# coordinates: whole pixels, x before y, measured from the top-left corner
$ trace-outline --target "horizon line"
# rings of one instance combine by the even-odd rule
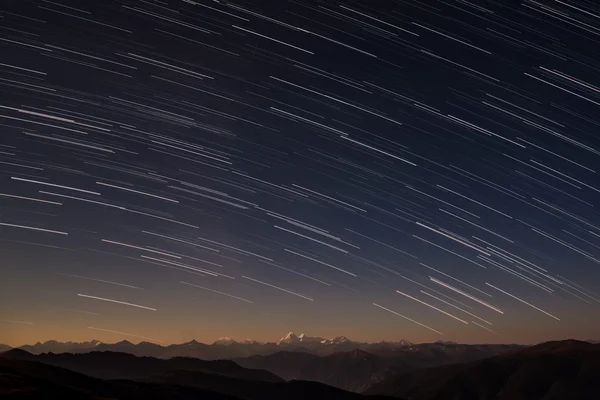
[[[227,346],[228,344],[216,342],[226,339],[231,340],[231,344],[250,345],[248,344],[267,345],[289,345],[285,342],[281,343],[281,338],[275,341],[259,341],[251,339],[243,339],[239,341],[230,337],[221,337],[211,343],[205,342],[201,342],[195,339],[179,343],[162,344],[155,341],[147,340],[142,340],[135,342],[125,339],[113,342],[106,342],[94,338],[88,341],[62,341],[51,339],[44,341],[38,341],[33,344],[24,344],[17,346],[4,345],[12,349],[19,349],[23,347],[29,346],[33,347],[39,344],[43,345],[49,342],[55,342],[61,344],[82,344],[96,342],[107,345],[113,345],[126,342],[136,346],[143,343],[149,343],[161,347],[165,347],[182,345],[194,342],[208,346],[216,345]],[[396,344],[404,342],[408,345],[437,344],[435,343],[465,345],[516,345],[527,346],[556,341],[575,340],[585,342],[595,342],[595,339],[588,339],[584,340],[569,338],[562,339],[544,340],[534,343],[464,343],[453,341],[445,341],[441,340],[429,342],[412,342],[406,339],[373,341],[374,342],[364,341],[354,341],[342,335],[329,339],[318,337],[310,337],[330,341],[339,337],[343,337],[347,339],[346,343],[350,344],[365,345],[381,344],[385,343]]]

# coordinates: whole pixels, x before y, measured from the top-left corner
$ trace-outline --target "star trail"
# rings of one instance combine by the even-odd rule
[[[0,342],[17,345],[47,339],[116,341],[131,338],[167,343],[235,336],[271,341],[291,330],[370,341],[387,340],[529,343],[568,337],[600,338],[600,230],[598,162],[600,158],[600,8],[593,0],[556,1],[375,0],[370,2],[301,0],[261,1],[126,0],[92,1],[7,0],[0,7],[0,331]]]

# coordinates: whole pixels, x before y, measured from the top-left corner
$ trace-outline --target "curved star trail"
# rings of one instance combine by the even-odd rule
[[[236,335],[270,341],[291,330],[370,341],[406,338],[413,341],[453,340],[463,342],[532,342],[569,337],[588,339],[600,336],[600,229],[598,164],[600,160],[600,7],[588,0],[499,2],[377,0],[370,2],[300,0],[264,1],[96,1],[6,1],[0,10],[0,259],[3,281],[0,308],[0,343],[19,344],[46,339],[115,341],[130,337],[168,343]]]

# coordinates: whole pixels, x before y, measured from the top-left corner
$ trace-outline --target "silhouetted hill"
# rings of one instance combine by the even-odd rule
[[[235,400],[328,399],[333,400],[392,399],[388,397],[376,396],[366,396],[345,391],[315,382],[294,381],[290,382],[276,382],[254,381],[217,374],[213,374],[197,371],[169,371],[156,376],[137,381],[123,380],[103,380],[91,377],[66,369],[34,361],[27,361],[9,358],[10,355],[23,355],[15,351],[6,357],[0,357],[0,399],[40,399],[139,400],[161,400],[166,399],[189,400]]]
[[[571,400],[600,399],[600,345],[572,340],[549,342],[511,353],[471,362],[413,371],[389,377],[365,391],[366,394],[378,394],[404,397],[413,400],[539,400]]]
[[[239,364],[248,368],[258,368],[267,370],[286,379],[312,380],[347,390],[361,392],[388,376],[423,368],[472,361],[520,349],[525,346],[511,345],[465,345],[453,343],[439,343],[411,344],[400,347],[387,343],[374,344],[369,347],[377,353],[375,354],[359,349],[355,349],[348,352],[341,352],[322,357],[296,352],[281,352],[265,356],[256,356],[240,359],[233,359]]]
[[[37,356],[19,348],[15,348],[4,352],[0,353],[0,358],[14,359],[18,360],[35,361],[37,360]]]
[[[552,341],[541,343],[523,350],[519,353],[528,355],[539,354],[547,354],[549,353],[556,354],[564,352],[591,350],[595,349],[600,351],[600,346],[589,342],[570,339],[569,340],[557,341]]]
[[[104,379],[135,379],[144,378],[174,370],[188,370],[223,375],[240,379],[255,380],[271,382],[278,382],[283,380],[269,371],[244,368],[232,361],[226,360],[207,361],[194,358],[187,358],[179,357],[166,360],[149,357],[137,357],[131,354],[111,352],[94,352],[82,354],[72,354],[68,353],[58,354],[47,353],[49,354],[34,355],[20,349],[13,349],[0,355],[1,358],[34,361],[69,369],[94,377]]]
[[[32,361],[25,361],[13,359],[0,358],[0,398],[5,399],[48,400],[64,400],[160,400],[168,399],[187,400],[237,400],[234,397],[197,388],[126,381],[106,381],[84,375],[65,369]]]

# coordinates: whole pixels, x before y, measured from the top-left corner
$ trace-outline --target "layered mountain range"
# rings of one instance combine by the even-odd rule
[[[233,361],[246,368],[263,369],[271,372],[287,380],[303,380],[316,381],[354,392],[361,392],[385,378],[400,373],[430,367],[471,361],[519,350],[525,346],[517,345],[468,345],[444,342],[413,344],[380,343],[369,345],[366,351],[358,346],[348,351],[336,352],[321,356],[308,351],[281,351],[267,355],[257,355],[241,358],[234,358]]]
[[[391,375],[417,369],[470,361],[505,353],[523,347],[518,345],[468,345],[445,342],[414,344],[404,340],[393,342],[367,343],[353,341],[344,336],[329,339],[290,332],[274,342],[261,343],[248,339],[239,342],[229,337],[220,338],[210,345],[194,341],[166,346],[145,342],[136,344],[126,341],[110,344],[94,340],[82,343],[50,341],[19,347],[29,354],[41,356],[37,359],[52,360],[50,356],[68,352],[74,355],[111,353],[166,360],[177,360],[185,357],[206,360],[232,360],[244,368],[265,370],[286,380],[303,380],[319,382],[353,392],[360,392]],[[91,356],[80,360],[91,360]],[[65,368],[69,365],[59,364]]]
[[[194,340],[185,343],[163,346],[149,342],[142,342],[135,344],[125,340],[117,343],[106,343],[96,340],[85,342],[59,342],[52,340],[43,343],[39,342],[33,345],[26,345],[18,347],[32,354],[53,353],[84,353],[94,351],[105,351],[122,352],[142,356],[149,356],[161,358],[169,358],[181,356],[202,358],[207,360],[239,358],[255,355],[269,355],[283,350],[290,351],[303,351],[322,356],[332,354],[336,352],[360,349],[367,351],[380,348],[402,348],[412,344],[407,341],[372,343],[355,342],[343,336],[328,339],[320,337],[313,337],[303,334],[297,335],[291,332],[276,341],[264,343],[248,339],[237,341],[228,337],[223,337],[210,344],[201,343]],[[4,346],[4,351],[10,348],[0,344],[0,352]]]
[[[413,400],[436,400],[459,399],[486,400],[587,400],[600,399],[600,344],[571,340],[544,343],[517,351],[470,362],[416,370],[388,376],[362,393],[375,394],[406,398]]]
[[[0,398],[30,399],[149,400],[175,399],[182,400],[202,399],[207,400],[278,400],[282,399],[299,400],[310,398],[337,400],[361,400],[368,397],[315,382],[297,381],[288,382],[267,371],[246,369],[231,361],[211,361],[180,357],[167,360],[150,357],[137,357],[129,354],[97,351],[81,354],[64,353],[35,355],[20,349],[14,349],[0,354]],[[385,396],[367,396],[373,400],[393,399]]]
[[[188,357],[165,359],[106,351],[94,351],[78,354],[32,354],[20,348],[0,353],[0,398],[45,399],[49,398],[103,400],[112,399],[131,400],[176,398],[182,400],[192,399],[239,400],[299,399],[314,398],[336,400],[380,400],[391,399],[432,400],[461,399],[484,400],[549,400],[600,399],[600,344],[568,340],[528,347],[518,346],[476,346],[442,342],[407,346],[400,352],[373,354],[359,349],[320,356],[308,352],[282,351],[268,355],[258,355],[234,360],[204,360]]]

